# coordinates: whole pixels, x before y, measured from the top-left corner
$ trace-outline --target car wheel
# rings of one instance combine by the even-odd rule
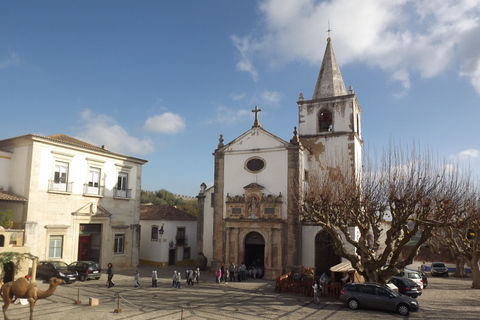
[[[397,311],[400,315],[404,316],[408,316],[410,311],[408,306],[405,304],[401,304],[397,306]]]
[[[83,282],[86,281],[86,275],[84,274],[82,274],[79,276],[79,280]]]
[[[355,310],[359,308],[360,306],[358,300],[354,299],[350,299],[348,302],[348,305],[350,309]]]

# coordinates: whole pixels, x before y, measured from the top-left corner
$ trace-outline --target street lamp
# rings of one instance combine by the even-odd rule
[[[164,232],[164,225],[162,222],[162,225],[160,229],[159,230],[159,235],[162,236]]]

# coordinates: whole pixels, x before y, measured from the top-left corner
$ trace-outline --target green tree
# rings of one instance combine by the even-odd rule
[[[4,227],[6,229],[12,228],[13,224],[14,211],[8,209],[4,212],[0,212],[0,226]]]
[[[198,215],[197,214],[197,200],[185,200],[166,190],[166,189],[162,189],[157,191],[149,191],[141,190],[141,203],[151,203],[155,205],[168,205],[173,206],[194,216]]]

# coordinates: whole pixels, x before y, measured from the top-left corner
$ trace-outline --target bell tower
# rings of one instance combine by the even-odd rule
[[[330,174],[339,175],[339,179],[347,174],[358,174],[361,167],[361,154],[363,143],[361,136],[361,117],[362,111],[352,87],[347,91],[335,56],[330,38],[328,38],[325,52],[313,95],[312,100],[305,100],[302,93],[297,103],[299,110],[299,138],[306,151],[307,158],[304,177],[307,181],[309,175]]]

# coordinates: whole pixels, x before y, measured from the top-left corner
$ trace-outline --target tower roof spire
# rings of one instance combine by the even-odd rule
[[[330,36],[327,39],[327,44],[324,55],[321,67],[317,81],[312,99],[316,99],[332,97],[337,96],[346,95],[347,93],[343,79],[338,65],[336,59],[331,42]],[[330,27],[329,32],[330,34]]]

